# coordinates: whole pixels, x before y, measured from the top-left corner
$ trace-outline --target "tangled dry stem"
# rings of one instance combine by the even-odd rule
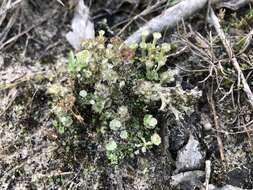
[[[236,56],[233,51],[229,42],[219,22],[219,20],[217,16],[216,16],[212,8],[210,10],[209,19],[208,19],[210,23],[211,24],[213,25],[221,40],[232,63],[234,67],[238,74],[238,81],[239,85],[241,80],[243,87],[243,89],[244,91],[247,96],[247,97],[252,108],[253,108],[253,94],[242,71],[237,60]]]

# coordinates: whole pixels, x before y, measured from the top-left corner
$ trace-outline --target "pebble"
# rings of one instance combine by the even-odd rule
[[[191,134],[189,138],[188,143],[180,150],[179,150],[176,162],[176,173],[181,172],[200,169],[204,162],[205,153],[200,149],[200,145],[199,141],[196,140],[192,134]]]

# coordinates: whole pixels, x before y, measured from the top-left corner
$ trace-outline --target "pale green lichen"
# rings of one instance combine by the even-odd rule
[[[112,119],[114,120],[110,121],[109,125],[110,129],[114,130],[115,131],[119,130],[122,126],[121,122],[117,119]]]
[[[146,128],[153,129],[155,128],[158,122],[157,121],[152,115],[148,114],[144,116],[143,123]]]
[[[156,133],[155,133],[151,136],[151,140],[152,144],[156,145],[157,146],[161,144],[161,137]]]
[[[108,143],[107,143],[105,147],[107,151],[113,151],[117,149],[117,143],[113,140],[112,140]]]
[[[152,43],[146,42],[146,35],[144,35],[140,44],[134,44],[129,47],[125,47],[122,43],[120,39],[116,38],[109,40],[103,36],[103,32],[99,32],[99,36],[93,40],[88,40],[83,43],[83,50],[75,54],[70,53],[69,58],[68,70],[69,72],[67,85],[52,84],[48,91],[55,96],[52,106],[52,110],[56,116],[55,125],[62,133],[66,131],[75,131],[75,127],[85,125],[87,129],[87,134],[89,131],[89,126],[95,126],[100,141],[95,140],[94,143],[100,146],[104,147],[107,157],[111,163],[116,164],[122,159],[127,156],[133,156],[141,151],[144,153],[151,148],[161,144],[161,138],[158,133],[161,124],[156,118],[159,112],[173,113],[177,120],[183,119],[184,114],[190,112],[195,101],[201,94],[197,89],[189,90],[183,90],[181,86],[170,87],[166,85],[174,81],[178,71],[166,68],[167,56],[169,51],[171,51],[171,45],[166,43],[160,45],[156,42],[161,38],[161,34],[155,32]]]

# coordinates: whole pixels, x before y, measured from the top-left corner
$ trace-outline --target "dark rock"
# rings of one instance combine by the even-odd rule
[[[227,178],[226,183],[231,185],[248,189],[253,189],[253,164],[249,164],[237,168],[227,173]]]

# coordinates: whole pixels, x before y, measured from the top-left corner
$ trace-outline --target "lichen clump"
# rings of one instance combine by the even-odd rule
[[[157,42],[161,36],[159,33],[154,33],[152,42],[146,42],[146,35],[144,34],[142,40],[139,44],[133,44],[129,47],[125,47],[119,38],[106,39],[102,30],[94,40],[88,40],[83,43],[83,49],[75,54],[70,52],[68,67],[68,82],[53,84],[49,87],[49,91],[53,96],[52,110],[56,118],[54,122],[59,132],[74,131],[78,128],[85,126],[87,131],[96,129],[96,141],[97,147],[101,147],[111,164],[116,164],[125,157],[133,157],[137,154],[144,153],[155,146],[159,146],[162,141],[159,135],[159,128],[161,124],[159,121],[160,113],[165,112],[174,114],[175,119],[181,120],[184,114],[190,111],[196,99],[200,96],[200,92],[196,89],[184,91],[179,83],[171,88],[171,83],[175,82],[175,77],[179,72],[175,69],[169,69],[165,64],[169,64],[167,58],[168,54],[171,50],[171,45],[168,43],[158,44]]]

